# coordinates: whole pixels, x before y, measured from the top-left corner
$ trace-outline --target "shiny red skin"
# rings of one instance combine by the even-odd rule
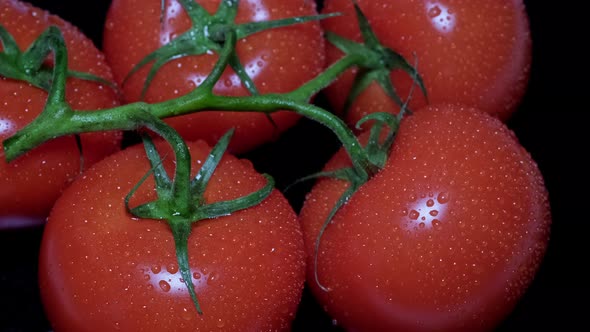
[[[412,64],[416,64],[425,84],[430,103],[457,103],[474,107],[498,117],[504,121],[515,111],[524,95],[530,74],[531,54],[531,39],[528,17],[522,0],[443,0],[439,1],[421,0],[358,0],[359,5],[369,20],[379,40],[386,46],[398,52]],[[351,0],[326,0],[323,13],[341,12],[346,15],[322,21],[323,29],[361,42],[360,32],[357,26]],[[380,111],[397,112],[400,108],[385,95],[382,88],[373,83],[353,104],[346,120],[353,125],[366,114]],[[353,70],[346,72],[336,83],[326,90],[329,99],[336,110],[342,110],[346,96],[342,91],[349,91],[354,77]],[[408,97],[412,81],[408,75],[400,71],[394,71],[391,76],[397,91],[404,100]],[[410,106],[415,110],[427,105],[424,97],[417,88],[412,95]],[[342,56],[342,52],[330,44],[327,48],[327,62],[332,63]]]
[[[51,207],[64,188],[80,173],[80,156],[74,137],[64,137],[52,141],[33,150],[9,164],[5,160],[2,146],[0,149],[0,227],[14,223],[18,228],[19,218],[34,218],[42,220],[47,216]],[[108,80],[112,80],[112,74],[104,59],[103,54],[78,29],[54,15],[25,3],[14,0],[0,1],[0,22],[14,37],[20,48],[24,50],[50,25],[57,25],[63,33],[68,50],[69,69],[77,71],[88,72]],[[47,95],[44,91],[23,82],[0,77],[0,142],[11,136],[39,115],[44,107]],[[118,105],[118,97],[113,89],[104,85],[78,79],[68,79],[66,90],[66,99],[75,110],[89,110],[106,108]],[[104,132],[81,135],[85,166],[89,166],[107,155],[119,150],[122,136],[120,132]]]
[[[328,292],[321,291],[313,277],[313,245],[328,212],[345,188],[344,181],[328,179],[320,180],[308,196],[300,214],[308,255],[308,283],[320,303],[339,324],[352,331],[490,331],[508,315],[531,282],[542,260],[548,241],[551,218],[547,195],[542,177],[535,163],[509,130],[498,120],[478,110],[444,105],[421,110],[403,121],[386,167],[362,187],[336,215],[322,238],[319,254],[318,272],[321,283],[332,290]],[[342,150],[325,167],[332,170],[349,164]]]
[[[283,28],[265,31],[248,37],[238,42],[237,51],[239,58],[261,93],[282,92],[292,91],[321,72],[324,65],[324,43],[319,23],[311,22]],[[104,51],[113,69],[117,82],[121,83],[134,66],[147,55],[190,28],[188,17],[177,2],[167,1],[167,17],[162,26],[160,22],[160,0],[114,0],[109,10],[104,31]],[[229,150],[236,153],[245,152],[274,139],[283,131],[294,124],[300,118],[292,112],[280,112],[272,116],[277,128],[261,113],[206,112],[172,118],[167,120],[184,138],[190,140],[203,139],[212,145],[231,128],[237,128]],[[218,57],[213,54],[179,58],[162,67],[150,85],[145,98],[149,102],[159,102],[187,94],[200,84],[209,73]],[[302,0],[272,0],[250,1],[243,0],[240,4],[236,22],[241,23],[264,19],[268,20],[316,14],[315,2]],[[215,94],[234,96],[249,95],[233,71],[228,69],[214,89]],[[139,100],[149,65],[130,78],[123,87],[124,96],[128,102]],[[221,0],[200,0],[199,3],[211,13],[215,12]]]
[[[69,187],[57,202],[49,218],[42,241],[39,274],[41,295],[47,316],[55,331],[272,331],[289,329],[301,296],[305,275],[303,238],[295,213],[281,193],[276,190],[259,205],[230,215],[194,224],[188,245],[189,262],[197,295],[204,314],[199,317],[179,273],[172,234],[165,221],[139,220],[126,212],[123,198],[150,168],[143,146],[134,146],[111,156],[97,164]],[[250,162],[226,155],[216,170],[206,190],[205,197],[207,202],[233,199],[261,189],[267,180],[255,171]],[[211,150],[204,142],[189,143],[194,165],[201,165]],[[130,203],[134,206],[154,198],[153,181],[151,177],[135,195]],[[170,173],[173,168],[173,157],[163,161]],[[162,155],[171,155],[170,149],[159,144]]]

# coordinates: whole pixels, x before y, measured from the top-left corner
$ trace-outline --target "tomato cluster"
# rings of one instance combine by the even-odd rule
[[[342,13],[336,17],[268,29],[238,38],[234,59],[211,90],[217,95],[230,97],[290,93],[345,57],[341,44],[324,42],[323,33],[334,34],[370,46],[372,36],[383,44],[377,50],[396,50],[420,75],[412,77],[398,61],[388,67],[359,67],[344,72],[314,103],[342,115],[352,128],[365,115],[377,112],[393,113],[397,132],[385,165],[357,188],[351,177],[333,176],[282,193],[275,188],[261,204],[191,224],[186,246],[191,281],[183,274],[178,241],[170,232],[174,222],[164,218],[140,219],[129,209],[161,197],[165,174],[175,174],[177,152],[163,142],[156,143],[161,165],[149,157],[149,149],[131,132],[121,146],[121,130],[56,138],[10,163],[2,160],[0,166],[0,229],[19,223],[22,218],[47,218],[40,249],[39,284],[45,313],[55,331],[168,330],[280,330],[311,328],[309,319],[334,319],[332,329],[425,331],[492,330],[510,314],[531,283],[543,259],[548,243],[551,216],[545,183],[535,162],[503,122],[516,110],[526,90],[531,64],[531,42],[528,21],[523,1],[372,1],[324,0],[320,14]],[[69,76],[66,87],[67,102],[76,110],[95,110],[136,103],[160,104],[188,94],[205,81],[218,60],[224,40],[212,38],[212,52],[179,43],[178,49],[164,48],[188,30],[203,31],[197,16],[212,21],[206,28],[222,27],[228,17],[237,25],[318,14],[315,1],[241,0],[237,12],[223,11],[219,0],[201,0],[189,11],[191,1],[115,0],[105,4],[104,25],[92,35],[106,57],[77,29],[57,17],[17,0],[0,1],[0,22],[23,51],[49,26],[56,23],[65,35],[70,71],[89,73],[101,81]],[[226,112],[212,101],[208,111],[166,118],[166,122],[188,142],[195,180],[203,176],[199,168],[214,162],[217,166],[194,205],[204,206],[238,200],[269,184],[258,172],[270,168],[280,190],[301,176],[324,169],[325,175],[344,168],[359,172],[333,136],[295,112]],[[48,92],[34,84],[1,75],[0,139],[8,139],[42,112]],[[211,162],[217,143],[231,127],[236,130],[228,151],[246,159],[227,156]],[[359,29],[354,5],[366,15],[372,34]],[[370,145],[370,132],[358,129],[360,142]],[[305,319],[305,311],[318,303],[322,308]],[[162,172],[144,182],[143,176],[160,167]],[[191,297],[187,282],[193,285],[198,301]],[[251,81],[250,87],[239,71],[241,67]],[[344,202],[341,197],[350,189],[355,189]],[[1,51],[10,49],[3,39]],[[54,58],[44,60],[49,69]],[[301,141],[315,146],[302,148]]]

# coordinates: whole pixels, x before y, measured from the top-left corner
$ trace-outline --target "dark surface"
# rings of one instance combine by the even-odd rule
[[[590,208],[587,197],[588,179],[584,158],[590,141],[587,137],[588,107],[581,97],[588,84],[581,84],[585,78],[584,55],[576,48],[587,38],[582,27],[582,2],[566,1],[532,1],[525,1],[530,18],[534,45],[532,75],[528,92],[519,110],[508,124],[537,162],[545,178],[550,195],[553,217],[552,236],[546,258],[534,282],[514,311],[497,331],[544,330],[590,330],[586,321],[589,293],[588,281],[590,276],[584,266],[587,261]],[[0,331],[49,331],[50,327],[44,316],[36,284],[37,254],[42,228],[37,227],[23,230],[0,231]],[[247,155],[260,170],[275,176],[279,189],[303,175],[319,169],[337,147],[334,137],[318,125],[304,120],[277,141]],[[37,0],[32,2],[57,14],[77,26],[100,45],[102,26],[109,1],[105,0]],[[338,330],[306,291],[294,325],[294,331],[334,331]],[[305,183],[287,194],[297,210],[309,186]]]

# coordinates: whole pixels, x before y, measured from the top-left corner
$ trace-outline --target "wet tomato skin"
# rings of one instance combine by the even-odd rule
[[[528,17],[522,0],[502,0],[498,1],[476,0],[445,0],[441,1],[419,0],[359,0],[359,4],[379,39],[384,45],[398,52],[417,67],[424,80],[431,104],[446,103],[457,103],[477,108],[505,120],[515,111],[525,93],[530,72],[531,56],[531,39]],[[378,85],[372,84],[353,104],[346,118],[349,123],[354,124],[369,112],[396,112],[400,109],[383,91]],[[347,0],[326,0],[323,12],[341,12],[346,15],[322,21],[322,28],[353,40],[362,41],[358,26],[349,22],[356,22],[352,2]],[[347,95],[341,91],[350,91],[354,75],[352,70],[346,73],[327,90],[328,98],[336,110],[342,110]],[[404,100],[409,96],[412,81],[408,75],[399,71],[393,71],[391,75],[396,90]],[[415,110],[427,105],[426,98],[417,90],[413,93],[410,107]],[[342,51],[327,43],[327,62],[332,63],[342,56]]]
[[[321,72],[324,66],[324,43],[319,22],[309,22],[260,32],[238,41],[236,50],[242,64],[261,93],[290,92]],[[132,68],[146,56],[183,33],[190,27],[189,18],[177,1],[167,1],[164,23],[160,25],[160,0],[114,0],[110,7],[104,29],[104,50],[118,83],[122,83]],[[213,146],[229,128],[236,128],[235,136],[230,145],[230,151],[237,153],[245,152],[274,139],[283,131],[294,124],[300,118],[292,112],[279,112],[272,115],[276,128],[264,114],[248,112],[206,112],[166,119],[187,140],[203,139]],[[160,102],[187,94],[201,84],[213,67],[218,57],[214,53],[175,59],[162,67],[154,78],[144,99],[149,102]],[[264,0],[260,1],[241,1],[236,19],[237,23],[276,19],[317,14],[315,2],[302,0]],[[249,94],[233,71],[228,69],[214,88],[216,95],[243,96]],[[123,93],[128,102],[139,100],[149,65],[130,77],[123,87]],[[221,0],[200,0],[197,2],[212,14],[216,11]]]
[[[77,176],[80,170],[80,156],[74,137],[63,137],[51,141],[8,164],[3,157],[3,148],[0,147],[0,222],[0,228],[12,218],[21,217],[31,217],[44,219],[63,188]],[[12,34],[20,48],[24,50],[46,29],[51,25],[57,25],[63,33],[68,50],[68,63],[71,70],[90,73],[108,80],[112,80],[112,74],[101,52],[77,28],[48,12],[16,0],[0,1],[0,23]],[[39,115],[45,106],[47,93],[27,83],[0,77],[0,141],[11,136]],[[66,87],[66,99],[75,110],[89,110],[106,108],[118,105],[118,99],[115,91],[109,87],[97,83],[70,78]],[[122,135],[118,132],[82,133],[81,139],[85,165],[90,165],[119,149]]]
[[[318,232],[328,213],[346,186],[341,180],[320,180],[308,196],[300,214],[308,255],[308,282],[317,299],[337,322],[348,329],[362,331],[458,331],[491,330],[509,313],[533,279],[546,249],[551,221],[547,195],[542,177],[535,163],[509,130],[501,122],[478,110],[448,105],[440,105],[421,110],[404,120],[386,167],[358,191],[335,217],[323,236],[319,250],[318,273],[320,282],[331,290],[327,293],[319,288],[313,277],[313,248]],[[327,165],[328,170],[348,165],[347,156],[340,151]]]
[[[97,164],[69,187],[55,205],[49,218],[42,241],[39,275],[43,303],[49,320],[56,331],[209,331],[213,330],[240,331],[288,330],[299,302],[305,277],[302,233],[294,212],[284,197],[276,190],[260,205],[228,216],[197,223],[193,226],[188,245],[189,260],[196,292],[204,314],[198,315],[181,279],[171,232],[164,222],[152,220],[139,220],[126,213],[123,198],[150,168],[143,146],[135,146],[114,155]],[[205,193],[207,202],[233,199],[262,188],[267,180],[254,170],[251,163],[228,155],[223,158]],[[204,142],[189,144],[194,165],[201,165],[211,150]],[[151,179],[140,188],[130,203],[134,206],[154,197],[153,183]],[[172,172],[173,158],[167,158],[164,165]],[[163,156],[171,151],[160,143],[159,148]]]

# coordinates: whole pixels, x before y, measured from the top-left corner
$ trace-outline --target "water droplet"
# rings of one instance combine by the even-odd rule
[[[221,319],[218,319],[217,323],[217,327],[222,328],[225,326],[225,322]]]
[[[434,200],[430,199],[429,199],[426,204],[429,208],[430,207],[434,206],[435,202],[434,204]]]
[[[416,201],[417,197],[415,194],[410,194],[408,198],[409,201],[412,202]]]
[[[149,281],[150,279],[150,275],[149,274],[145,274],[144,276],[144,280]]]
[[[417,220],[420,215],[420,213],[415,210],[411,210],[409,214],[409,218],[413,220]]]
[[[433,227],[437,228],[440,227],[441,227],[441,223],[440,220],[436,219],[433,219],[432,222]]]
[[[178,266],[175,264],[169,264],[166,269],[167,269],[167,271],[171,274],[176,274],[178,271]]]
[[[440,15],[442,11],[439,6],[432,6],[428,11],[428,15],[430,18],[434,18]]]
[[[439,212],[436,210],[432,210],[428,213],[432,216],[435,217],[437,216]]]
[[[450,198],[449,199],[449,194],[446,192],[441,192],[437,197],[437,201],[441,204],[445,204],[449,202]]]
[[[198,280],[199,279],[201,278],[201,274],[198,272],[194,272],[193,274],[193,278]]]
[[[420,222],[419,225],[420,228],[425,228],[425,223],[424,222]]]
[[[211,272],[208,277],[207,282],[208,285],[212,285],[211,284],[216,282],[218,278],[219,277],[217,273],[213,272]]]
[[[155,274],[156,274],[160,273],[161,269],[161,267],[157,265],[153,265],[151,268],[151,271]]]
[[[191,311],[192,310],[186,309],[188,308],[183,308],[181,314],[181,316],[184,320],[188,321],[192,320],[192,319],[194,315]]]
[[[160,288],[165,292],[169,292],[171,288],[170,284],[167,282],[163,280],[162,279],[159,283]]]

